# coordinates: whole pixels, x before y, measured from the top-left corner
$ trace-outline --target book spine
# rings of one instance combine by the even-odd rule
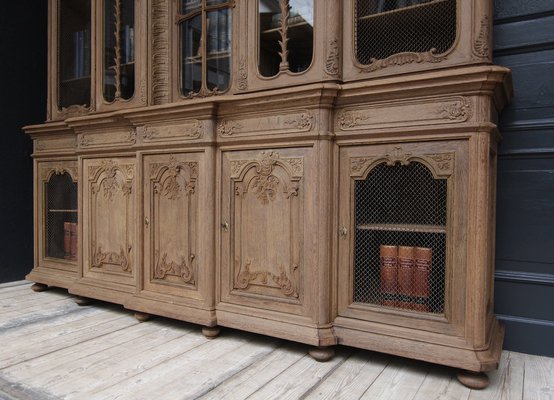
[[[415,247],[414,252],[415,263],[414,284],[414,309],[423,312],[428,312],[428,302],[430,291],[430,276],[432,261],[432,248]]]
[[[408,246],[399,246],[398,253],[398,295],[399,293],[398,307],[408,309],[413,309],[413,301],[412,303],[415,266],[414,251],[414,247]]]
[[[397,283],[398,257],[398,247],[389,245],[380,245],[380,271],[382,304],[383,306],[396,307]]]
[[[74,261],[77,260],[78,238],[77,234],[78,235],[77,231],[78,225],[77,223],[70,223],[70,259]]]
[[[70,227],[71,223],[67,222],[63,222],[63,234],[64,232],[63,240],[64,238],[63,243],[64,259],[70,259],[71,254],[70,239],[71,238]]]

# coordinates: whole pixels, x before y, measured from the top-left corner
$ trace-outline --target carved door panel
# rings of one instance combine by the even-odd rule
[[[304,279],[307,261],[304,252],[305,240],[306,204],[312,198],[306,181],[312,172],[308,167],[311,154],[308,149],[281,149],[228,152],[223,154],[222,191],[222,301],[247,305],[263,304],[263,308],[298,313],[304,301],[304,293],[308,284]]]
[[[338,316],[410,327],[417,316],[421,329],[456,335],[460,334],[464,317],[464,309],[467,245],[466,229],[467,225],[466,214],[468,183],[468,169],[467,142],[459,141],[342,147],[339,154],[339,191]]]
[[[122,284],[134,285],[135,261],[135,222],[136,218],[135,209],[135,160],[131,158],[113,158],[111,159],[84,159],[83,164],[83,172],[86,177],[83,200],[84,229],[83,234],[83,277],[88,278],[99,279]]]
[[[199,176],[203,154],[197,153],[146,155],[143,160],[144,194],[144,245],[145,249],[144,264],[144,289],[148,291],[170,294],[178,296],[198,297],[199,270],[198,265],[204,261],[199,258],[198,242],[200,241],[198,228],[199,218]]]

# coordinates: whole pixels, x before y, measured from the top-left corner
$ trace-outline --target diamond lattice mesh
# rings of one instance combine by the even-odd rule
[[[71,257],[67,254],[67,249],[64,249],[64,223],[77,223],[77,185],[68,173],[64,173],[59,175],[53,175],[51,179],[45,184],[46,220],[45,230],[46,248],[46,256],[51,258],[68,259]]]
[[[444,313],[444,290],[446,257],[447,181],[443,179],[434,179],[430,171],[421,163],[413,162],[406,166],[381,164],[373,169],[365,180],[355,181],[355,215],[356,221],[354,287],[354,301],[358,302],[432,313]],[[390,246],[383,250],[382,246]]]
[[[420,53],[432,51],[435,55],[446,52],[454,43],[456,36],[456,0],[356,0],[356,25],[355,42],[357,58],[359,62],[366,65],[371,63],[373,59],[384,59],[397,53],[410,52]]]

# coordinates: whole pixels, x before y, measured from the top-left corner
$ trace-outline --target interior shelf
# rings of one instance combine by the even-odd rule
[[[405,224],[360,224],[362,225],[357,225],[357,229],[363,230],[386,231],[400,231],[405,232],[428,233],[446,233],[446,227],[439,225],[427,225]]]
[[[78,211],[79,210],[71,209],[49,209],[48,212],[57,213],[77,213]]]
[[[408,12],[412,12],[417,9],[422,8],[430,7],[438,4],[447,2],[449,0],[435,0],[424,3],[417,4],[396,9],[378,12],[360,17],[358,20],[361,21],[369,20],[377,17],[393,15],[398,14],[402,14]]]

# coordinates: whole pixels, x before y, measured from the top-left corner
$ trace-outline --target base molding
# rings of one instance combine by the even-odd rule
[[[136,295],[126,297],[126,299],[122,305],[126,308],[138,312],[150,314],[179,320],[209,327],[217,325],[216,315],[214,310],[209,308],[197,308],[187,305],[166,302],[144,298]]]

